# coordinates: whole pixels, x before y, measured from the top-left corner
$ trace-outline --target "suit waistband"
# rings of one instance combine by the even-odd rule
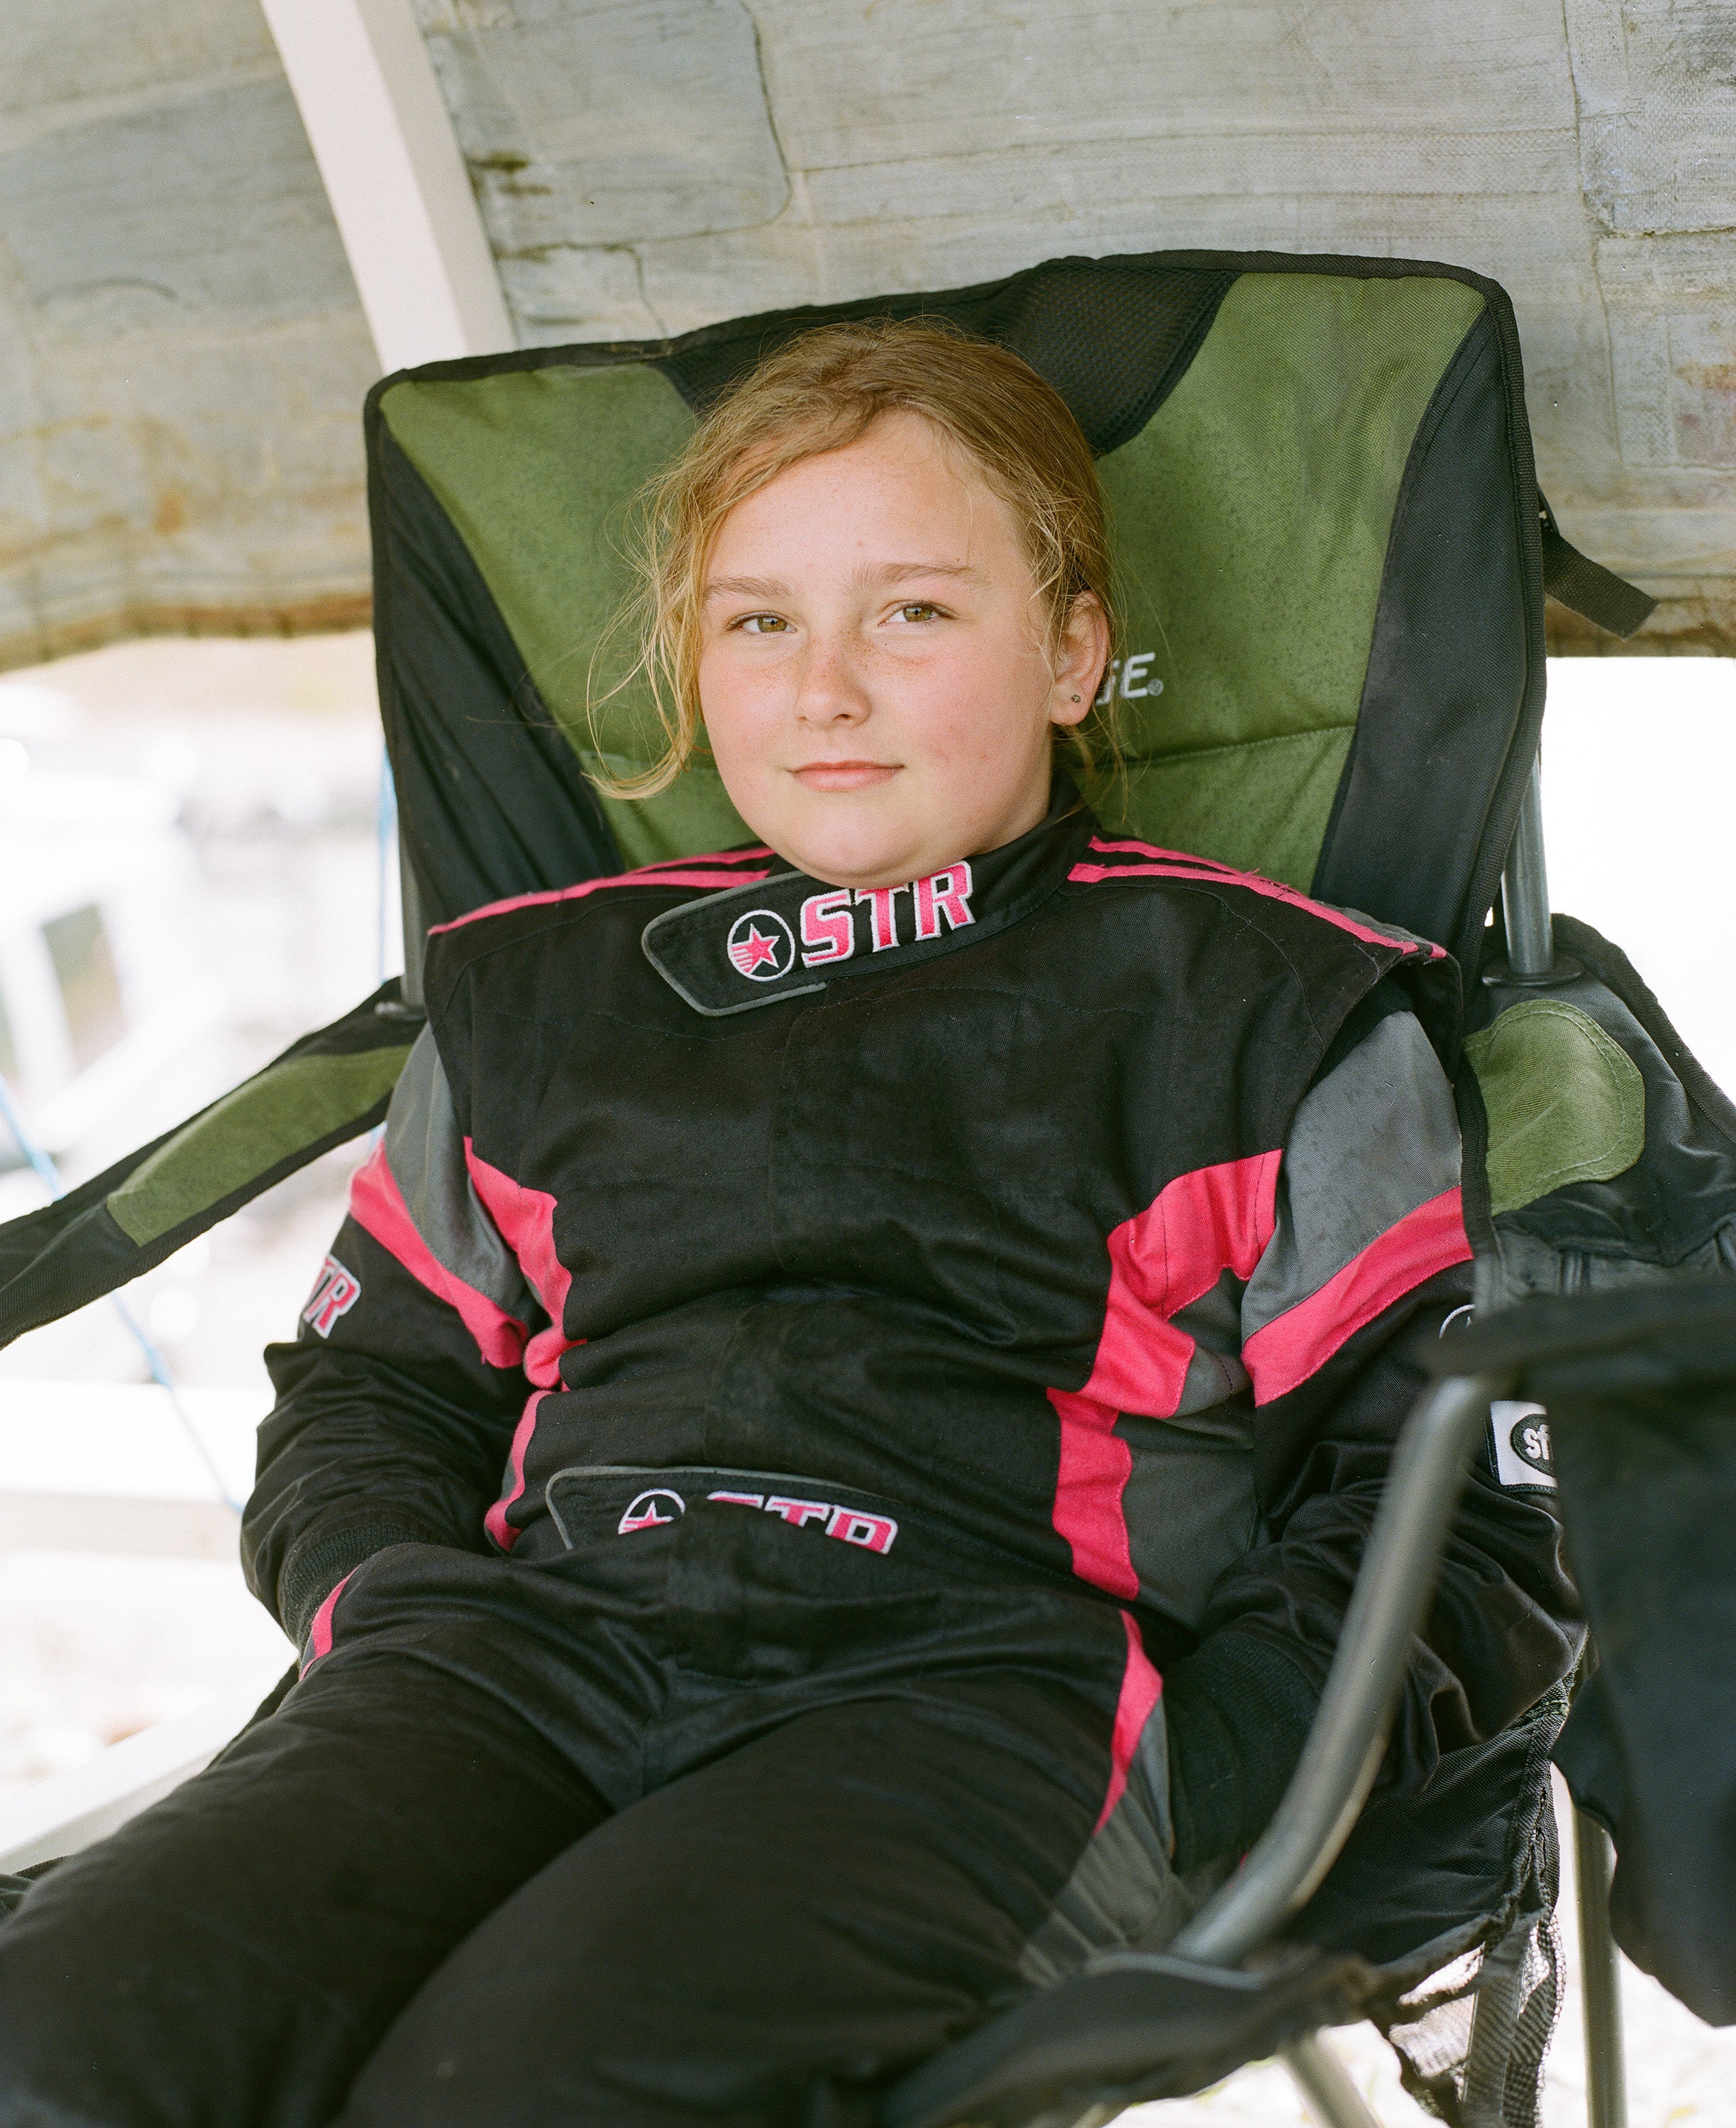
[[[941,1518],[891,1498],[811,1475],[714,1465],[573,1465],[554,1472],[544,1487],[549,1517],[568,1553],[670,1531],[691,1513],[747,1513],[773,1518],[806,1539],[822,1537],[863,1553],[930,1565],[952,1563],[968,1579],[1044,1583],[1076,1590],[1073,1576],[1050,1574],[1028,1560],[961,1532]]]

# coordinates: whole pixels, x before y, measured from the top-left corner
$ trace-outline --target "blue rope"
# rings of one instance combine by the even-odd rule
[[[153,1381],[165,1392],[174,1412],[223,1502],[239,1518],[242,1512],[241,1503],[231,1495],[219,1468],[183,1404],[176,1383],[162,1353],[119,1294],[111,1295],[112,1304],[140,1348]],[[29,1131],[4,1076],[0,1074],[0,1115],[31,1168],[56,1201],[67,1193],[54,1161]]]

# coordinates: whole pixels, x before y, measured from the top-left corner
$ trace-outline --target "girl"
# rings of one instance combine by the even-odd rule
[[[1087,445],[1060,399],[1005,351],[910,324],[833,328],[787,345],[702,424],[656,498],[644,648],[670,729],[665,781],[705,734],[754,845],[500,904],[437,930],[426,962],[429,1019],[294,1344],[269,1355],[278,1389],[244,1538],[252,1584],[303,1651],[302,1682],[210,1770],[39,1885],[0,1937],[0,2122],[152,2125],[868,2123],[888,2083],[1008,2002],[1106,1947],[1162,1944],[1261,1830],[1296,1760],[1415,1370],[1407,1355],[1465,1295],[1455,1112],[1429,1035],[1447,1036],[1457,981],[1440,949],[1258,879],[1099,829],[1065,772],[1101,781],[1114,738],[1096,700],[1114,634],[1104,516]],[[1533,1706],[1572,1657],[1553,1522],[1484,1476],[1463,1515],[1396,1731],[1389,1778],[1410,1785]]]

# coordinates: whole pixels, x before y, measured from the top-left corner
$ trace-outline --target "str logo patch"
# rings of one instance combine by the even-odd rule
[[[1534,1403],[1499,1399],[1491,1405],[1497,1478],[1504,1486],[1556,1489],[1558,1482],[1553,1471],[1550,1430],[1544,1408]]]
[[[803,967],[812,968],[849,960],[858,949],[854,909],[868,910],[869,950],[875,954],[906,944],[939,939],[945,930],[958,930],[976,922],[970,900],[975,888],[970,864],[962,861],[925,877],[890,887],[860,889],[835,888],[807,897],[801,905],[798,919]],[[761,907],[738,918],[727,935],[725,952],[738,973],[757,982],[775,980],[792,971],[797,955],[788,924],[777,912]],[[899,895],[910,895],[908,933],[901,931]]]
[[[721,1490],[706,1495],[711,1500],[764,1511],[800,1529],[811,1522],[822,1526],[825,1535],[882,1554],[891,1551],[899,1527],[895,1519],[811,1499]]]
[[[328,1338],[336,1321],[355,1304],[361,1294],[360,1280],[333,1256],[327,1256],[301,1318],[322,1338]]]
[[[896,1519],[821,1500],[797,1497],[721,1489],[706,1494],[707,1500],[769,1513],[795,1528],[816,1524],[825,1536],[882,1555],[891,1551],[899,1529]],[[652,1488],[639,1493],[628,1505],[617,1524],[618,1536],[671,1524],[686,1513],[686,1502],[680,1494],[669,1488]]]
[[[669,1489],[652,1489],[641,1492],[630,1502],[617,1525],[617,1534],[625,1535],[649,1527],[659,1527],[671,1523],[685,1513],[686,1502],[681,1494]]]
[[[763,908],[747,912],[737,919],[727,934],[726,950],[730,961],[739,974],[757,981],[773,981],[788,973],[795,964],[796,946],[787,923],[778,912]]]

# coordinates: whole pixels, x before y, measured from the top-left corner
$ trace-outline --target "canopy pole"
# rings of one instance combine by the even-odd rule
[[[1573,1815],[1577,1906],[1581,1963],[1582,2007],[1586,2063],[1588,2113],[1591,2128],[1626,2128],[1627,2115],[1619,1956],[1610,1924],[1608,1902],[1614,1865],[1613,1842],[1601,1824],[1576,1807]]]
[[[1501,880],[1501,898],[1507,948],[1506,959],[1496,962],[1483,971],[1482,982],[1494,989],[1542,989],[1567,985],[1584,974],[1582,963],[1570,955],[1555,952],[1552,912],[1544,848],[1539,756],[1533,761]]]
[[[1555,974],[1552,918],[1544,848],[1539,760],[1534,759],[1502,877],[1501,888],[1510,976],[1523,983],[1548,983]]]
[[[507,349],[517,344],[493,257],[445,103],[409,0],[263,0],[264,9],[303,120],[383,370]]]
[[[1363,2101],[1340,2059],[1317,2031],[1301,2035],[1281,2050],[1282,2060],[1321,2128],[1382,2128],[1377,2117]]]
[[[424,1010],[423,963],[427,928],[417,881],[401,834],[398,843],[404,967],[401,984],[402,1003],[409,1012],[420,1013]]]

